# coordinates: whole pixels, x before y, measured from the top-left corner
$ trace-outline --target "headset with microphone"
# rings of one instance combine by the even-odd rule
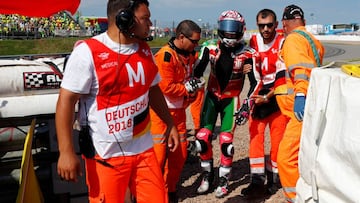
[[[153,37],[151,36],[147,36],[149,37],[142,38],[138,36],[133,33],[131,33],[131,31],[136,25],[135,17],[134,12],[134,0],[130,0],[129,2],[129,6],[126,8],[120,11],[119,12],[116,16],[116,24],[120,31],[130,36],[130,37],[134,37],[145,41],[152,41],[153,39]]]
[[[129,34],[131,29],[133,29],[135,25],[134,13],[133,9],[134,11],[133,5],[134,7],[134,1],[132,0],[129,1],[129,5],[127,8],[120,10],[118,14],[116,16],[116,24],[120,31],[125,33],[128,34]]]

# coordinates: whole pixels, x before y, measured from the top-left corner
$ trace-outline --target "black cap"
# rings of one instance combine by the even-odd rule
[[[304,14],[303,10],[299,7],[293,4],[291,5],[290,5],[286,7],[285,8],[283,13],[283,17],[282,20],[299,19],[304,19]]]

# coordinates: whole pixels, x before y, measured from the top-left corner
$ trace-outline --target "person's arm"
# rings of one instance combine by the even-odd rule
[[[159,86],[164,95],[176,97],[182,97],[189,96],[190,93],[187,90],[183,82],[183,78],[179,78],[176,68],[176,62],[177,60],[175,56],[171,55],[172,54],[166,51],[160,51],[156,54],[155,58],[158,69],[161,79],[160,83],[159,81]]]
[[[203,75],[210,60],[210,53],[209,49],[206,46],[201,48],[199,56],[195,63],[193,73],[194,77],[198,78],[203,77]]]
[[[283,50],[284,56],[284,60],[294,84],[294,94],[295,96],[293,109],[295,117],[301,122],[303,120],[305,104],[310,75],[312,70],[315,66],[314,59],[310,56],[307,44],[309,43],[305,38],[300,35],[296,33],[293,33],[288,35],[284,43]]]
[[[307,90],[312,69],[315,67],[314,60],[310,54],[311,50],[308,50],[309,44],[306,38],[297,33],[293,33],[288,35],[284,43],[283,49],[285,65],[287,67],[294,84],[294,94],[301,93],[306,96]]]
[[[252,95],[251,98],[253,98],[255,103],[256,104],[260,104],[269,102],[269,99],[274,96],[274,90],[269,90],[271,91],[264,95]]]
[[[158,85],[157,85],[150,87],[149,94],[149,103],[151,107],[160,118],[165,122],[167,126],[167,130],[165,134],[167,136],[168,140],[168,146],[171,152],[175,151],[179,145],[180,141],[179,135],[175,125],[174,124],[171,114],[169,112],[168,107],[165,100],[161,90]]]
[[[255,70],[254,69],[256,68],[252,60],[245,60],[244,69],[243,73],[246,74],[247,74],[249,81],[250,86],[247,95],[247,96],[249,99],[254,92],[259,83],[260,82],[258,77],[255,76],[257,75],[259,76],[258,72]]]
[[[80,161],[75,152],[73,140],[73,124],[74,120],[75,106],[81,95],[69,91],[65,89],[61,88],[60,90],[59,97],[57,102],[55,118],[57,139],[58,142],[59,154],[60,152],[57,167],[57,171],[60,177],[65,180],[70,181],[77,181],[79,175],[81,176],[82,174],[80,165]]]
[[[250,98],[254,93],[261,85],[261,75],[260,77],[261,67],[260,56],[258,52],[254,49],[250,47],[245,47],[243,51],[243,53],[236,57],[241,61],[241,64],[244,64],[242,68],[243,68],[243,74],[248,76],[249,81],[250,85],[247,95],[247,98]]]

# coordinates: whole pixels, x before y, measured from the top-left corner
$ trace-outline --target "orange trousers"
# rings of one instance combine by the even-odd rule
[[[180,136],[180,145],[175,152],[168,152],[167,145],[165,136],[166,126],[159,117],[151,113],[151,131],[153,138],[154,144],[154,148],[158,162],[163,171],[163,175],[165,182],[165,187],[168,192],[175,192],[177,184],[180,178],[181,173],[187,157],[187,147],[188,143],[186,138],[186,113],[185,109],[169,109],[170,113],[172,116],[177,129]]]
[[[165,187],[160,168],[153,149],[152,148],[138,155],[116,157],[103,160],[99,156],[95,156],[95,159],[85,159],[86,174],[86,178],[89,194],[89,203],[110,202],[124,202],[126,192],[127,188],[130,188],[131,194],[135,195],[137,202],[142,203],[159,203],[157,202],[165,203],[168,201],[167,194],[165,191]],[[108,165],[105,164],[95,160],[105,161]]]
[[[279,106],[283,114],[287,116],[289,120],[286,126],[285,132],[283,138],[280,143],[278,151],[278,167],[280,179],[284,192],[286,198],[288,202],[295,202],[296,194],[296,184],[299,177],[298,160],[298,155],[299,151],[301,134],[302,126],[302,122],[300,122],[295,118],[293,110],[294,99],[293,95],[286,95],[281,96],[277,95],[277,100],[281,100]]]
[[[278,149],[279,144],[283,136],[285,130],[287,119],[280,111],[276,111],[278,112],[273,113],[267,117],[262,119],[253,119],[250,117],[249,121],[250,143],[249,151],[250,169],[252,174],[265,174],[265,159],[264,161],[265,153],[264,146],[265,134],[265,130],[268,124],[269,125],[270,131],[270,139],[271,143],[270,156],[270,163],[267,164],[267,169],[275,173],[278,173],[277,159]]]

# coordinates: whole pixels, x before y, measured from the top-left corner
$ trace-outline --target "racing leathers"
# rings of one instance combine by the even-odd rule
[[[243,87],[244,81],[243,67],[245,63],[256,64],[254,57],[255,51],[246,45],[244,40],[235,47],[227,47],[219,41],[215,40],[210,40],[203,43],[200,52],[199,58],[206,57],[201,53],[207,51],[209,54],[209,59],[211,68],[201,115],[201,127],[199,131],[196,135],[196,148],[200,155],[203,180],[198,190],[198,193],[204,193],[208,191],[209,187],[213,180],[214,173],[213,168],[213,157],[212,142],[215,125],[219,114],[220,114],[221,124],[219,135],[220,149],[221,152],[219,172],[219,189],[223,180],[227,182],[231,171],[234,150],[233,141],[233,136],[235,128],[234,114],[240,106],[239,97]],[[196,71],[202,66],[197,66],[194,72],[201,72],[197,77],[202,76],[202,71]]]

